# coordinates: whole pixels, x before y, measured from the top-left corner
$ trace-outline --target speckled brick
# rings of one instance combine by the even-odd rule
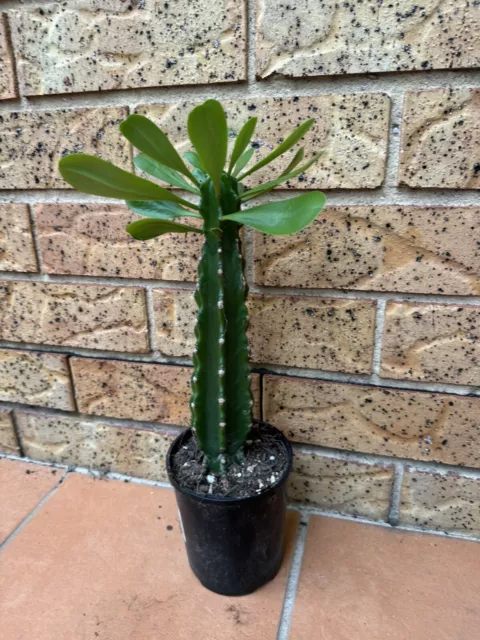
[[[140,217],[121,205],[49,204],[35,206],[38,235],[44,271],[48,273],[114,277],[161,279],[173,281],[194,281],[203,238],[198,234],[168,234],[143,243],[132,239],[125,229],[126,225]]]
[[[480,295],[480,253],[476,233],[480,216],[480,207],[360,206],[327,207],[311,225],[294,236],[271,236],[254,232],[254,279],[258,285],[309,288],[330,288],[458,295]]]
[[[274,98],[251,98],[247,100],[221,100],[228,117],[229,128],[233,133],[230,138],[231,145],[244,122],[250,117],[255,116],[259,118],[252,145],[256,150],[252,164],[266,155],[283,140],[285,136],[306,119],[315,118],[316,123],[299,144],[290,152],[258,172],[247,183],[253,184],[275,178],[289,163],[293,154],[300,146],[304,146],[306,159],[323,149],[325,154],[305,173],[287,183],[287,187],[304,189],[331,188],[374,188],[380,186],[384,178],[389,124],[390,100],[385,94],[365,94],[327,95],[312,97]],[[149,116],[167,133],[174,144],[184,152],[191,148],[186,133],[187,116],[193,103],[179,103],[177,104],[149,105],[138,107],[137,111]]]
[[[2,281],[0,285],[0,338],[8,341],[69,346],[116,351],[137,352],[145,352],[149,350],[145,293],[143,289],[90,285],[56,284],[20,281]]]
[[[382,375],[386,377],[474,385],[480,385],[480,307],[464,305],[451,305],[400,303],[389,302],[386,309],[381,366]]]
[[[466,535],[480,538],[480,480],[462,476],[453,472],[445,474],[431,473],[407,469],[404,476],[401,494],[400,513],[400,524],[442,531],[459,535]]]
[[[75,410],[73,398],[72,387],[66,356],[61,354],[3,349],[0,353],[0,400],[38,406],[67,410]]]
[[[58,163],[61,157],[73,153],[84,153],[96,155],[113,162],[125,170],[132,170],[129,143],[120,135],[119,124],[127,115],[127,109],[108,107],[87,109],[67,109],[48,111],[41,110],[17,112],[4,112],[0,114],[0,128],[2,135],[0,150],[0,189],[28,189],[69,188],[66,182],[62,179],[58,170]]]
[[[189,405],[191,368],[174,366],[81,358],[71,358],[71,365],[79,410],[84,413],[145,421],[149,421],[181,426],[190,426],[190,410]],[[260,375],[254,374],[252,380],[252,390],[255,400],[255,416],[260,417]]]
[[[418,188],[480,189],[480,89],[463,89],[441,89],[419,92],[410,92],[406,94],[404,106],[399,169],[399,184]]]
[[[376,520],[386,520],[388,516],[393,477],[392,466],[371,465],[337,459],[318,454],[295,451],[293,469],[290,476],[288,494],[291,500],[318,507],[324,510]]]
[[[362,373],[370,373],[372,360],[375,314],[375,304],[369,301],[326,299],[313,297],[279,296],[264,296],[254,295],[249,297],[248,303],[250,316],[248,331],[252,362]],[[191,291],[158,289],[153,292],[153,297],[157,334],[157,343],[160,350],[165,356],[190,356],[194,347],[193,325],[196,315],[196,305]]]
[[[33,242],[28,206],[21,204],[0,204],[0,271],[34,272],[37,271],[37,264]]]
[[[13,423],[12,413],[8,410],[0,408],[0,453],[3,453],[15,455],[19,455],[20,451]]]
[[[302,443],[317,445],[331,448],[439,462],[447,464],[480,467],[480,398],[466,397],[448,394],[430,393],[326,382],[301,378],[282,377],[268,375],[263,377],[263,418],[283,431],[290,440]]]
[[[292,3],[280,3],[276,0],[256,0],[256,67],[258,76],[264,78],[274,73],[297,77],[395,71],[476,67],[480,65],[480,55],[477,36],[480,25],[480,11],[478,5],[467,0],[446,0],[440,3],[431,2],[423,5],[407,5],[401,2],[384,3],[371,0],[355,3],[318,2],[318,0],[302,0]]]
[[[0,100],[4,100],[13,98],[17,96],[15,77],[14,64],[8,39],[8,27],[6,14],[0,12]]]
[[[32,459],[87,468],[105,473],[114,472],[156,481],[167,481],[165,462],[166,453],[175,435],[159,430],[101,424],[72,417],[44,415],[37,413],[17,412],[17,422],[25,454]]]
[[[208,0],[184,0],[169,3],[152,0],[135,0],[131,3],[119,0],[107,3],[97,0],[69,0],[61,2],[44,2],[41,7],[23,7],[9,13],[21,91],[25,95],[35,95],[172,85],[232,82],[246,79],[246,27],[245,4],[244,0],[223,0],[213,3]]]

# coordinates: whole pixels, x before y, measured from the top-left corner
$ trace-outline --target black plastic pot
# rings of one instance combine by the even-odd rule
[[[176,451],[192,437],[192,430],[187,430],[177,437],[171,446],[167,455],[167,469],[171,483],[174,487],[181,520],[189,563],[192,570],[203,585],[210,590],[223,595],[236,596],[249,594],[276,576],[282,562],[286,511],[286,481],[292,464],[292,450],[289,442],[276,428],[266,423],[256,422],[260,427],[280,436],[288,456],[288,465],[276,484],[269,487],[263,492],[247,498],[226,498],[201,495],[179,486],[172,474],[172,460]]]

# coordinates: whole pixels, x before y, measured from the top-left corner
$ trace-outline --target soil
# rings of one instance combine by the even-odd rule
[[[244,460],[240,463],[232,461],[225,470],[224,474],[215,474],[206,470],[204,455],[199,448],[196,438],[192,436],[178,450],[173,457],[172,464],[175,479],[182,487],[198,494],[216,497],[244,498],[260,494],[273,485],[282,477],[288,465],[288,453],[280,435],[262,427],[260,423],[256,423],[252,429],[246,442],[244,450]]]

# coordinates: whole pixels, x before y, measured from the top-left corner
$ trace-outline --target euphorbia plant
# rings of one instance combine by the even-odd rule
[[[198,307],[198,316],[195,328],[196,344],[193,357],[191,408],[192,426],[209,471],[221,474],[231,460],[241,461],[245,442],[252,424],[252,400],[249,381],[247,329],[246,287],[239,233],[243,224],[268,234],[286,235],[296,233],[313,221],[325,204],[325,196],[318,191],[241,210],[244,204],[307,170],[319,158],[319,153],[303,164],[304,150],[299,148],[278,178],[253,188],[244,187],[243,180],[291,149],[313,125],[314,120],[307,120],[282,141],[277,148],[247,169],[255,150],[250,144],[258,118],[249,118],[238,134],[227,163],[228,131],[225,113],[219,101],[209,100],[191,110],[188,119],[188,134],[195,150],[184,155],[190,169],[165,135],[152,121],[140,115],[130,115],[120,126],[122,133],[141,153],[133,160],[138,169],[168,184],[199,196],[198,205],[157,184],[123,170],[99,158],[82,154],[69,155],[60,160],[60,171],[64,179],[75,188],[86,193],[126,200],[126,205],[143,218],[128,225],[126,229],[134,239],[147,240],[168,233],[200,233],[205,237],[198,273],[198,281],[195,297]],[[201,219],[204,226],[192,226],[176,220],[186,217]]]

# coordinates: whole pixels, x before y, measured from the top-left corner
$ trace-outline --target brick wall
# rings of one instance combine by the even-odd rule
[[[186,151],[185,117],[192,104],[211,96],[223,100],[234,132],[249,114],[260,117],[255,143],[258,158],[306,116],[318,119],[306,138],[307,154],[325,147],[322,161],[288,185],[290,191],[321,188],[328,192],[329,206],[310,227],[294,237],[268,237],[248,231],[245,236],[250,296],[252,362],[257,414],[277,425],[295,442],[296,460],[290,488],[291,498],[325,511],[472,536],[480,535],[480,251],[478,192],[480,177],[480,5],[466,0],[451,0],[427,7],[371,1],[339,5],[306,0],[289,3],[271,0],[218,0],[67,0],[63,2],[3,0],[0,27],[0,447],[6,454],[165,481],[164,454],[172,438],[189,422],[188,403],[194,309],[192,294],[200,245],[198,239],[166,236],[141,245],[127,238],[123,227],[136,216],[121,205],[70,191],[56,170],[59,157],[76,150],[96,154],[132,170],[132,150],[119,133],[118,124],[131,112],[147,113]],[[273,176],[284,162],[265,169],[262,178]]]

